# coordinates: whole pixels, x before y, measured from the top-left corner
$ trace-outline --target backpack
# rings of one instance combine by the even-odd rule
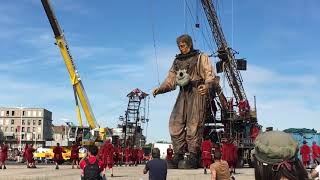
[[[100,180],[102,179],[100,175],[100,171],[99,167],[98,160],[94,161],[96,162],[92,164],[89,163],[88,159],[85,159],[86,165],[84,169],[84,178],[82,179],[87,180]]]

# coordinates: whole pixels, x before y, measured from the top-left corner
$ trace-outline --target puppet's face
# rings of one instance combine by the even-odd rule
[[[191,46],[184,42],[180,42],[178,45],[179,49],[181,53],[182,54],[186,54],[190,52],[191,48]]]

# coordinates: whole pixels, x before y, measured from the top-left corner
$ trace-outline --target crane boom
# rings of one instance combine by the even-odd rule
[[[236,60],[231,48],[229,47],[225,38],[216,12],[214,6],[212,2],[212,0],[201,0],[202,6],[207,17],[208,22],[210,26],[212,33],[218,49],[218,56],[222,63],[222,66],[223,70],[226,74],[227,79],[237,103],[239,103],[239,102],[247,99],[242,83],[242,78],[237,66]]]
[[[78,116],[80,126],[82,126],[82,122],[80,110],[78,103],[78,98],[80,102],[88,123],[90,128],[93,129],[97,128],[99,126],[96,121],[95,117],[92,110],[83,85],[69,50],[67,43],[59,25],[52,8],[50,3],[49,0],[41,0],[42,4],[44,8],[49,21],[55,36],[57,46],[59,47],[62,56],[70,76],[71,83],[73,87],[75,97],[76,105],[76,109]]]

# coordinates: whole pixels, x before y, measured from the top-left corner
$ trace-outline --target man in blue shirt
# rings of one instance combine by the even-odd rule
[[[160,150],[157,148],[153,148],[152,151],[152,157],[153,159],[147,163],[144,170],[143,171],[144,174],[147,174],[149,170],[149,180],[166,180],[167,174],[167,162],[164,160],[160,159]]]

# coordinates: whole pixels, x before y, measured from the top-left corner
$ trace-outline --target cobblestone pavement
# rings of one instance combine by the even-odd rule
[[[55,165],[37,165],[38,168],[34,169],[27,169],[25,165],[19,164],[8,164],[6,170],[0,170],[0,180],[63,180],[80,180],[80,173],[81,173],[79,169],[71,169],[71,165],[62,165],[59,170],[55,170]],[[144,167],[145,166],[141,165],[136,167],[114,167],[114,177],[110,178],[110,172],[107,172],[107,179],[122,180],[148,180],[148,175],[144,175],[142,172]],[[188,170],[168,169],[168,180],[210,180],[210,174],[203,174],[203,169]],[[254,180],[254,174],[253,169],[249,168],[245,168],[241,169],[238,169],[235,178],[238,180]],[[207,172],[210,173],[210,171]]]

